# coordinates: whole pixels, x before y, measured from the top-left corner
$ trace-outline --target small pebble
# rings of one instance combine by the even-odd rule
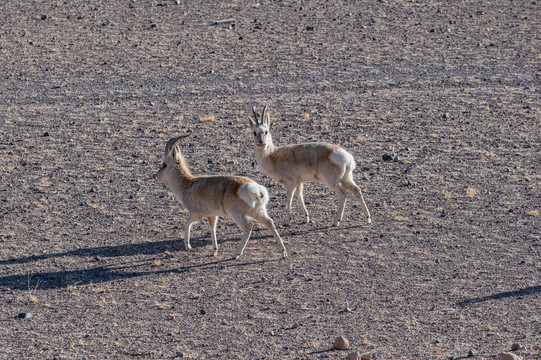
[[[348,339],[342,336],[340,336],[335,339],[333,344],[333,348],[339,350],[345,350],[350,349],[350,345]]]
[[[477,355],[477,351],[474,349],[470,349],[468,353],[468,357],[473,357]]]
[[[497,358],[497,360],[522,360],[522,357],[512,353],[500,353]]]
[[[383,154],[382,156],[382,160],[388,162],[392,161],[393,159],[393,157],[391,155],[387,154]]]
[[[32,318],[33,314],[31,313],[19,313],[17,316],[17,318],[22,319],[28,319]]]
[[[448,120],[451,118],[449,113],[444,113],[441,117],[443,118],[441,119]]]
[[[525,346],[521,345],[517,343],[513,343],[515,344],[512,344],[511,349],[513,351],[521,350],[525,350],[526,349]]]

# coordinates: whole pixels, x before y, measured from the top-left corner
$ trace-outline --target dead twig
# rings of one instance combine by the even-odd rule
[[[218,25],[223,24],[232,23],[236,21],[236,19],[232,18],[234,19],[228,19],[220,20],[216,21],[213,25]]]

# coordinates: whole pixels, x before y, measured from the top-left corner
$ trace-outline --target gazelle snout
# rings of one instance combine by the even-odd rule
[[[257,146],[265,146],[266,144],[266,139],[268,134],[268,130],[263,126],[259,124],[254,131],[255,142]]]

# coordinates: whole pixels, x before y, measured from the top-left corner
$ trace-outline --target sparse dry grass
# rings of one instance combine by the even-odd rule
[[[212,115],[208,115],[206,116],[200,116],[199,120],[204,123],[207,122],[213,122],[215,121],[215,117]]]

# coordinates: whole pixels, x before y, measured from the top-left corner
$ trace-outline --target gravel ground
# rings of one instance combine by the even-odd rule
[[[378,359],[496,359],[499,353],[511,352],[525,359],[541,359],[541,153],[541,3],[537,1],[244,1],[120,1],[74,0],[45,2],[14,0],[3,3],[0,18],[0,165],[0,359],[343,359],[354,350]],[[291,256],[283,260],[271,234],[257,224],[242,258],[231,260],[242,233],[230,219],[221,219],[218,226],[220,254],[213,258],[207,221],[193,227],[192,252],[185,252],[182,242],[186,211],[154,176],[162,161],[165,142],[190,128],[194,134],[180,144],[194,174],[232,174],[250,177],[269,188],[269,210]],[[358,202],[350,195],[342,225],[331,227],[337,204],[336,196],[320,184],[306,184],[304,193],[313,223],[305,224],[298,205],[292,226],[282,227],[286,217],[286,191],[257,168],[248,122],[252,106],[269,104],[275,144],[323,141],[340,144],[356,157],[355,179],[362,188],[374,222],[366,225]],[[333,340],[342,334],[350,341],[351,350],[333,350]],[[235,23],[213,25],[215,21],[235,18]]]

